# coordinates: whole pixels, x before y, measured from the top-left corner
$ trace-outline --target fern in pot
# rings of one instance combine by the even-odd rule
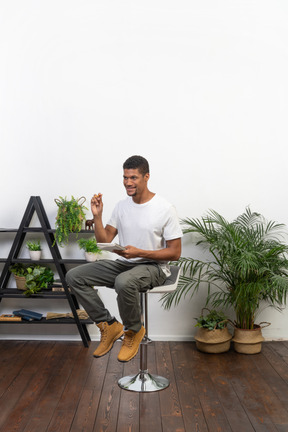
[[[173,303],[177,305],[181,299],[189,293],[192,296],[197,292],[201,284],[207,287],[207,304],[211,304],[213,308],[233,308],[235,314],[234,347],[238,352],[249,353],[255,353],[261,351],[261,343],[263,339],[261,329],[262,323],[256,325],[255,320],[262,306],[273,307],[280,311],[286,303],[288,288],[288,262],[287,257],[288,247],[283,241],[283,235],[284,224],[279,224],[273,221],[267,221],[261,214],[251,211],[249,207],[231,223],[213,209],[205,216],[199,219],[185,219],[181,222],[185,225],[184,233],[191,233],[197,237],[196,245],[200,248],[205,248],[209,253],[206,260],[201,260],[189,257],[181,257],[177,265],[181,266],[183,270],[177,290],[164,296],[163,301],[166,308],[170,308]],[[251,340],[246,349],[245,334]]]
[[[76,200],[72,195],[71,200],[67,200],[67,198],[59,197],[59,199],[55,199],[58,209],[55,226],[56,227],[55,234],[55,240],[61,247],[68,243],[69,239],[69,234],[74,233],[78,234],[81,230],[83,221],[85,218],[85,210],[88,209],[84,206],[85,198],[86,197],[82,197]]]

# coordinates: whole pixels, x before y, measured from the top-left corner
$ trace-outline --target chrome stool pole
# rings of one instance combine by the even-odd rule
[[[152,392],[162,390],[169,386],[169,380],[161,376],[153,375],[148,372],[147,365],[147,348],[148,344],[152,342],[148,336],[148,309],[147,292],[140,292],[141,316],[143,324],[146,330],[146,333],[140,345],[140,368],[139,372],[135,375],[127,376],[121,378],[118,382],[119,387],[123,389],[138,392]]]

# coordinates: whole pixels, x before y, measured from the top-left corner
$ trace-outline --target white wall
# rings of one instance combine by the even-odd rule
[[[95,192],[102,191],[105,204],[105,219],[109,216],[116,201],[125,196],[122,184],[122,162],[132,154],[141,154],[149,159],[151,167],[150,189],[167,197],[176,205],[180,217],[201,217],[210,207],[233,219],[250,204],[252,209],[280,222],[288,223],[285,189],[286,184],[288,72],[288,3],[284,0],[215,1],[175,0],[116,1],[34,0],[0,0],[0,118],[1,170],[0,227],[18,227],[30,195],[40,195],[53,226],[57,209],[53,199],[61,196],[89,197]],[[169,312],[162,310],[157,294],[151,301],[151,335],[160,339],[190,339],[194,333],[194,318],[204,304],[205,292]],[[263,333],[268,338],[288,338],[288,324],[287,309],[282,314],[268,309],[258,319],[272,323]],[[29,335],[25,326],[12,326],[1,325],[1,337],[42,337],[43,327],[29,326]],[[66,326],[45,326],[49,337],[79,338],[77,331]],[[65,309],[65,305],[34,303],[33,308],[56,311]],[[26,301],[5,300],[7,310],[28,306]],[[116,310],[115,296],[111,292],[102,294],[112,309]],[[189,255],[192,249],[184,238],[183,255]],[[63,254],[81,255],[80,251],[69,248]],[[1,256],[7,254],[8,242],[1,245]],[[96,328],[90,328],[92,338],[97,338]]]

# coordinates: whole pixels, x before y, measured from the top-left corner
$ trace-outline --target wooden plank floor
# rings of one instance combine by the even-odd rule
[[[112,351],[103,358],[94,359],[92,354],[98,343],[93,341],[87,350],[81,342],[25,341],[0,341],[0,432],[165,432],[234,432],[271,431],[288,432],[288,342],[264,342],[261,354],[245,356],[231,350],[226,354],[205,354],[197,351],[194,342],[155,342],[148,347],[148,364],[150,372],[165,376],[170,379],[170,386],[163,391],[143,394],[121,390],[117,383],[120,377],[138,372],[139,356],[125,365],[116,361],[121,342],[116,343]]]

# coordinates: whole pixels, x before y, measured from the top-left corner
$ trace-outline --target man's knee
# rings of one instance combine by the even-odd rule
[[[134,290],[138,287],[137,286],[136,280],[130,276],[129,278],[127,275],[128,274],[122,273],[115,278],[114,288],[116,292],[118,295],[126,291]]]
[[[68,285],[69,286],[73,286],[73,284],[77,278],[77,267],[70,269],[67,273],[65,277],[66,281],[66,282]]]

